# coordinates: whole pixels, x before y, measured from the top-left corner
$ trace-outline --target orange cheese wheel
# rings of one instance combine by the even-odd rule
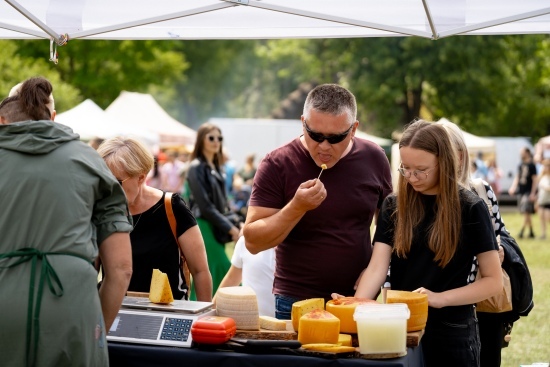
[[[408,305],[410,312],[410,317],[407,322],[407,332],[421,330],[425,327],[428,315],[428,298],[426,294],[405,291],[387,290],[386,303],[405,303]]]
[[[329,300],[326,304],[326,310],[334,315],[340,319],[340,333],[348,333],[357,334],[357,326],[356,322],[353,317],[356,307],[361,304],[370,303],[376,303],[378,302],[369,299],[363,298],[348,297],[338,298],[340,299]]]
[[[340,332],[340,320],[335,316],[329,312],[319,309],[307,313],[300,318],[298,332],[298,339],[302,344],[321,343],[337,344],[339,339]]]

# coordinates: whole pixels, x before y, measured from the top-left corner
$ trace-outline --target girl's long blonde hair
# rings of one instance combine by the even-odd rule
[[[429,229],[428,240],[428,246],[435,254],[434,260],[443,268],[451,261],[457,249],[460,234],[461,222],[461,207],[459,197],[458,171],[456,161],[457,155],[445,129],[440,125],[421,120],[417,120],[407,126],[399,143],[399,148],[406,147],[422,150],[435,155],[438,161],[438,179],[439,191],[436,196],[435,219]],[[397,207],[393,215],[396,221],[394,249],[399,257],[406,258],[410,251],[415,229],[425,217],[425,213],[420,193],[416,192],[404,177],[400,176],[398,183]]]

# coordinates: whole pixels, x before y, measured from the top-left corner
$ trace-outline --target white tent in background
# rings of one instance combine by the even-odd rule
[[[123,124],[115,118],[109,115],[90,99],[87,99],[75,107],[56,116],[55,121],[68,126],[72,128],[74,132],[78,133],[82,140],[89,140],[95,137],[106,138],[110,138],[116,136],[129,136],[138,139],[147,145],[151,147],[159,144],[159,135],[148,130]]]
[[[356,129],[355,136],[356,137],[371,141],[386,149],[388,149],[392,146],[393,142],[393,140],[379,137],[377,136],[371,135],[361,131],[357,130]]]
[[[123,91],[105,110],[108,115],[113,117],[125,124],[129,126],[137,127],[151,131],[159,135],[161,146],[178,145],[194,145],[196,137],[196,132],[173,118],[161,107],[151,95],[133,92]]]

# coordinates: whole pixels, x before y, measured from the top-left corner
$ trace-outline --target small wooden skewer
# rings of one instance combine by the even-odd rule
[[[326,164],[322,164],[321,167],[322,168],[320,173],[317,179],[319,179],[322,173],[326,168],[327,170],[327,168]]]

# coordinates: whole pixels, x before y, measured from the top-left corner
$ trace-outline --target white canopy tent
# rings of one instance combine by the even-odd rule
[[[199,1],[147,0],[2,0],[0,4],[0,38],[52,38],[59,44],[64,44],[66,34],[69,40],[79,38],[103,39],[228,39],[384,37],[410,35],[435,39],[461,34],[546,34],[550,32],[550,4],[548,0],[415,0],[298,0],[203,0]]]
[[[133,92],[123,91],[105,110],[106,114],[118,120],[123,124],[132,128],[137,128],[144,129],[159,135],[160,141],[160,146],[186,145],[187,146],[194,145],[196,137],[196,132],[173,118],[161,107],[151,95]]]
[[[153,147],[159,144],[159,135],[148,130],[133,126],[123,124],[114,117],[110,116],[96,104],[92,100],[88,99],[71,109],[57,115],[55,121],[68,126],[72,128],[74,132],[78,133],[81,139],[86,141],[96,137],[105,138],[109,138],[117,136],[128,136],[138,139],[147,145]]]

